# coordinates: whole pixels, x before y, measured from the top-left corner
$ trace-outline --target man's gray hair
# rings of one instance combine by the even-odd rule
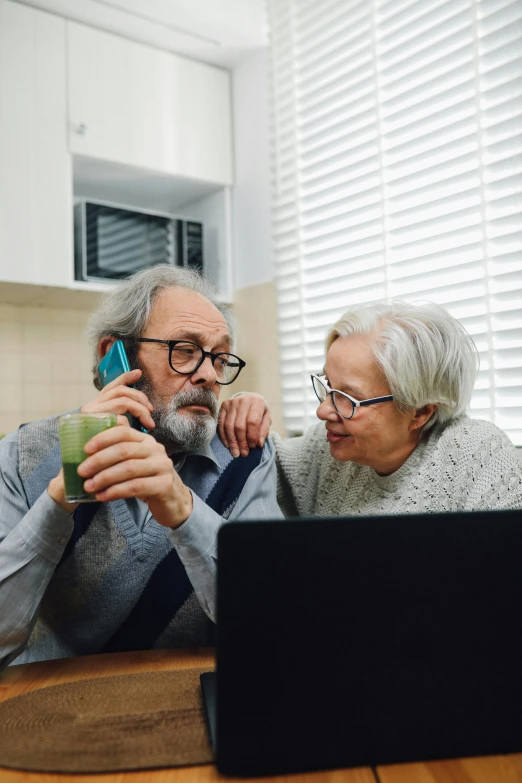
[[[426,430],[438,423],[444,424],[465,412],[469,404],[476,378],[479,361],[476,346],[464,327],[442,307],[432,303],[411,304],[398,300],[389,302],[353,306],[341,317],[328,333],[326,340],[327,351],[335,340],[354,333],[374,336],[372,348],[375,359],[385,376],[398,410],[419,409],[429,403],[438,403],[438,408],[422,429]]]
[[[165,289],[179,287],[200,294],[213,304],[224,315],[230,334],[232,351],[235,343],[235,325],[230,309],[219,301],[212,287],[197,271],[173,266],[166,264],[162,264],[139,271],[119,284],[111,291],[103,295],[101,300],[88,322],[86,333],[93,355],[93,377],[96,388],[101,389],[97,368],[100,358],[98,347],[100,340],[108,336],[123,340],[132,370],[136,366],[137,346],[136,340],[142,333],[148,321],[156,297]]]

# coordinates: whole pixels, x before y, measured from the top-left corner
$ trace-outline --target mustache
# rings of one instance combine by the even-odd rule
[[[202,405],[208,407],[212,417],[217,419],[218,411],[218,402],[214,393],[206,388],[201,388],[195,387],[188,391],[179,392],[172,400],[169,406],[170,412],[175,412],[183,407],[191,405]]]
[[[152,403],[155,409],[152,413],[152,418],[157,423],[165,415],[176,413],[181,408],[190,405],[202,405],[208,407],[212,417],[217,421],[219,408],[217,397],[210,389],[203,387],[194,387],[186,391],[181,391],[170,400],[161,400],[149,379],[144,374],[134,386],[141,391],[143,391]]]

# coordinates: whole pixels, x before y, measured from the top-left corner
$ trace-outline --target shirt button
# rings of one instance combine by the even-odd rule
[[[59,544],[66,544],[67,540],[67,537],[65,536],[61,536],[57,538]]]

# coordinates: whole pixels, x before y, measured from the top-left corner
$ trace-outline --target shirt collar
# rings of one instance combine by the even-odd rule
[[[185,465],[187,458],[194,457],[203,457],[211,460],[219,469],[219,463],[211,447],[210,443],[199,448],[181,455],[172,454],[173,463],[177,472],[179,472]]]
[[[187,456],[200,456],[205,457],[209,459],[219,466],[219,464],[214,453],[212,449],[211,444],[206,445],[193,451],[187,453]]]

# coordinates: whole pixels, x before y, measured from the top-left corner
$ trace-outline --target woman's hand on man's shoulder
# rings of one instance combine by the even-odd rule
[[[221,404],[218,423],[218,433],[223,443],[230,451],[233,457],[248,456],[250,450],[258,446],[262,447],[268,435],[272,420],[270,410],[266,401],[260,394],[248,392],[240,392]]]

